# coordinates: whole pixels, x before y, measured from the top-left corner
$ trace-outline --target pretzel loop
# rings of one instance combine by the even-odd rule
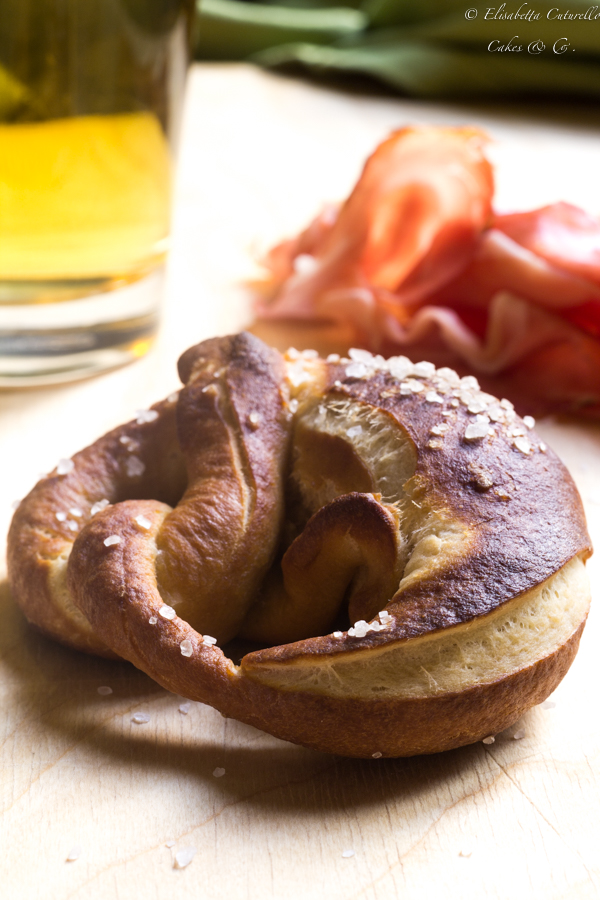
[[[504,728],[556,687],[574,657],[588,610],[589,592],[582,565],[591,550],[578,494],[563,465],[537,440],[524,426],[512,410],[448,370],[356,354],[352,361],[320,361],[313,353],[281,355],[248,334],[207,341],[187,351],[180,361],[183,391],[74,456],[72,466],[43,480],[20,505],[9,536],[9,570],[14,593],[30,619],[48,633],[78,648],[126,658],[168,688],[286,739],[346,755],[407,755],[459,746]],[[236,637],[261,645],[235,665],[219,648]]]

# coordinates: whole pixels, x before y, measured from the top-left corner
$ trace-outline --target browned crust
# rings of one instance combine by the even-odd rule
[[[440,421],[440,407],[425,404],[416,396],[385,396],[395,383],[383,372],[366,381],[347,377],[342,366],[329,366],[328,393],[362,400],[389,413],[404,428],[416,445],[418,459],[413,488],[413,499],[417,504],[427,496],[430,503],[447,510],[451,519],[464,522],[471,536],[470,552],[431,577],[422,579],[398,593],[386,608],[394,614],[394,626],[384,632],[370,633],[359,641],[347,636],[341,641],[325,636],[258,651],[256,661],[286,661],[305,656],[337,655],[360,648],[372,648],[458,625],[484,615],[547,579],[577,554],[586,559],[593,553],[581,499],[567,468],[551,449],[526,456],[518,452],[502,430],[492,442],[466,443],[463,438],[470,417],[465,407],[454,409],[442,451],[428,448],[431,427]],[[478,469],[491,473],[494,488],[482,492],[473,475]],[[501,499],[494,489],[502,489],[511,499]]]
[[[151,407],[159,414],[154,421],[139,424],[135,420],[118,427],[73,457],[74,469],[66,475],[58,475],[55,471],[41,480],[21,502],[13,517],[8,536],[7,563],[11,591],[27,618],[43,633],[75,649],[114,658],[115,654],[82,622],[80,626],[70,618],[66,619],[57,599],[52,579],[53,568],[57,561],[68,558],[77,533],[69,529],[68,522],[74,522],[79,527],[80,520],[70,515],[64,522],[57,521],[56,514],[77,507],[88,517],[92,506],[103,498],[114,504],[133,497],[153,497],[175,505],[185,488],[186,476],[176,434],[175,403],[164,401]],[[140,460],[144,468],[141,475],[127,476],[127,466],[133,458]]]
[[[321,364],[328,394],[357,400],[383,410],[405,430],[416,447],[417,467],[410,485],[411,502],[440,510],[469,533],[469,550],[438,571],[407,583],[386,606],[395,619],[392,627],[360,637],[316,637],[250,654],[237,670],[218,648],[209,646],[186,619],[197,583],[223,607],[232,604],[223,621],[214,616],[216,636],[225,640],[237,632],[276,552],[283,519],[284,478],[288,459],[291,416],[287,409],[282,357],[249,335],[234,335],[192,347],[180,360],[180,372],[187,385],[179,398],[156,405],[154,421],[123,425],[74,457],[74,471],[44,478],[20,505],[9,533],[9,575],[13,592],[29,619],[45,632],[78,649],[127,658],[166,687],[284,739],[318,749],[353,756],[398,756],[435,752],[475,741],[506,728],[556,687],[574,659],[584,622],[554,653],[495,682],[422,699],[341,698],[310,691],[276,689],[252,679],[252,668],[265,663],[366,652],[478,619],[544,582],[577,555],[585,559],[591,552],[582,505],[568,471],[551,451],[522,456],[502,432],[491,442],[466,443],[463,438],[469,417],[464,406],[452,411],[442,449],[430,448],[430,428],[439,421],[440,407],[423,403],[419,397],[394,395],[392,377],[382,372],[364,381],[348,377],[343,366]],[[68,559],[69,597],[81,612],[65,615],[53,578],[59,562]],[[89,520],[75,541],[67,522],[56,521],[56,512],[78,506]],[[181,599],[181,616],[171,620],[159,617],[165,591]],[[144,473],[127,473],[132,440]],[[90,507],[104,497],[114,505],[89,519]],[[493,487],[487,490],[476,474],[484,469]],[[181,655],[181,641],[189,641],[191,657]],[[115,532],[121,539],[116,547],[104,541]],[[204,585],[205,568],[218,574]],[[164,559],[157,567],[157,546]],[[150,524],[135,524],[139,515]]]
[[[246,709],[252,709],[251,717],[236,708],[235,717],[283,739],[322,751],[357,757],[369,757],[378,752],[385,757],[399,757],[435,753],[466,745],[499,733],[515,723],[528,709],[541,702],[554,691],[569,669],[576,655],[585,623],[583,621],[571,638],[552,654],[524,669],[488,685],[479,685],[460,692],[420,699],[376,700],[339,699],[303,692],[287,692],[246,685],[247,696]]]
[[[245,658],[237,671],[219,648],[203,645],[201,637],[183,619],[166,620],[157,615],[162,600],[151,584],[148,566],[149,556],[139,552],[140,535],[131,523],[131,513],[138,510],[154,515],[150,502],[128,503],[123,542],[114,553],[105,549],[102,543],[107,530],[104,514],[95,518],[74,570],[80,596],[86,598],[86,611],[94,626],[110,632],[118,651],[170,691],[216,707],[226,716],[243,721],[280,738],[318,750],[356,757],[369,757],[376,753],[391,757],[438,752],[471,743],[510,727],[531,707],[543,701],[560,683],[576,655],[585,620],[557,650],[526,667],[491,683],[473,686],[461,691],[420,698],[376,698],[372,700],[334,697],[315,692],[277,689],[258,682],[245,674]],[[194,652],[190,658],[182,658],[179,645],[188,639]],[[130,572],[130,583],[125,591],[120,573]],[[93,565],[86,565],[84,554],[88,553]],[[159,617],[155,625],[150,624],[151,616]],[[115,599],[110,605],[105,600],[108,595]]]

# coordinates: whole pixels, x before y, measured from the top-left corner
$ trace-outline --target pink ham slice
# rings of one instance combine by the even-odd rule
[[[539,415],[557,410],[600,416],[600,221],[572,205],[561,203],[528,212],[499,215],[492,214],[493,176],[484,154],[485,136],[472,129],[406,128],[391,135],[370,157],[352,194],[341,207],[328,207],[300,236],[273,249],[264,263],[270,274],[267,297],[257,305],[262,318],[336,322],[354,328],[354,343],[386,354],[400,352],[478,374],[485,389],[509,395],[520,411]]]

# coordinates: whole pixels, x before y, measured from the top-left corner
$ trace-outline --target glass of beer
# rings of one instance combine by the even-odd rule
[[[193,27],[194,0],[0,0],[0,387],[59,382],[95,373],[142,356],[151,347],[158,325],[166,253],[168,248],[174,157]]]

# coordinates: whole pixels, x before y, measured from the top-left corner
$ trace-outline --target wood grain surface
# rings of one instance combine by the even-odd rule
[[[599,828],[598,824],[600,725],[595,694],[600,643],[599,566],[593,559],[589,567],[596,599],[575,666],[552,698],[491,744],[480,744],[437,756],[400,760],[354,761],[322,755],[279,741],[192,702],[188,707],[127,664],[88,658],[55,645],[31,631],[12,601],[5,580],[0,589],[0,811],[0,895],[7,900],[149,900],[175,898],[218,900],[369,900],[443,898],[594,898],[600,895]],[[65,386],[0,394],[0,525],[4,534],[14,500],[24,495],[42,472],[177,386],[175,359],[191,343],[245,326],[252,319],[240,281],[253,273],[253,253],[303,226],[323,202],[346,195],[370,149],[393,127],[415,122],[482,124],[495,139],[499,205],[525,207],[565,199],[600,211],[597,147],[600,121],[569,110],[512,110],[424,104],[336,92],[238,66],[196,66],[190,82],[163,329],[155,349],[139,363],[96,379]],[[593,541],[600,547],[600,425],[546,420],[538,429],[570,467],[584,499]],[[197,852],[187,868],[175,868],[176,854],[189,846]],[[139,712],[150,715],[145,725],[131,721]],[[65,861],[75,847],[78,859]]]

